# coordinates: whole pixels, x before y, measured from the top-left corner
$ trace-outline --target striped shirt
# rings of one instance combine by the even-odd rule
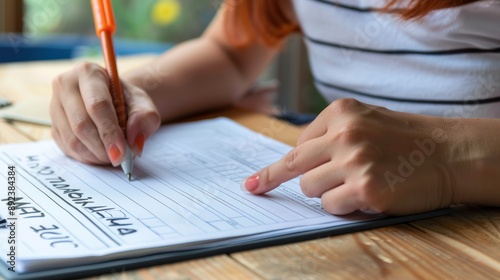
[[[500,118],[500,1],[485,0],[454,8],[444,9],[435,11],[420,20],[405,21],[393,15],[378,13],[372,9],[384,6],[385,0],[293,0],[296,13],[299,19],[309,55],[312,70],[316,85],[325,98],[330,102],[339,98],[351,97],[366,103],[382,106],[393,110],[430,115],[438,115],[448,117],[473,117]]]

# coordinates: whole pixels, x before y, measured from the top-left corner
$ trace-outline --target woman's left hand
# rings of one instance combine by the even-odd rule
[[[302,174],[300,185],[305,196],[321,198],[324,209],[333,214],[343,215],[359,210],[365,212],[398,215],[421,212],[446,207],[458,200],[457,193],[449,162],[452,136],[442,118],[397,112],[375,106],[364,104],[353,99],[342,99],[334,102],[323,111],[314,122],[309,125],[298,140],[297,146],[280,160],[249,177],[244,184],[247,190],[254,194],[261,194],[272,190],[282,183]]]

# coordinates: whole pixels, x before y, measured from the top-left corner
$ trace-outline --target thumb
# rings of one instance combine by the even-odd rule
[[[147,93],[141,89],[129,84],[123,83],[124,94],[127,105],[128,114],[127,131],[127,139],[128,143],[135,155],[140,157],[142,154],[145,142],[159,127],[161,123],[161,117],[156,107]]]

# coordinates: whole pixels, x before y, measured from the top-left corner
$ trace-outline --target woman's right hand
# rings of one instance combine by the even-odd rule
[[[52,122],[52,136],[62,150],[69,156],[85,163],[94,164],[112,164],[117,167],[123,160],[127,142],[123,133],[119,126],[118,121],[109,90],[109,78],[105,69],[96,64],[88,63],[82,63],[71,70],[56,77],[53,82],[53,94],[50,106],[50,111]],[[127,141],[135,155],[140,156],[146,139],[152,135],[160,126],[161,120],[157,109],[146,92],[140,88],[122,81],[123,91],[127,106],[128,119],[127,126]]]

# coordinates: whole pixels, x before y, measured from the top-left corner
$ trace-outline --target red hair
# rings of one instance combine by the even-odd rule
[[[455,7],[475,2],[482,0],[409,0],[409,3],[407,7],[397,11],[396,13],[401,15],[403,19],[409,20],[412,19],[418,19],[423,17],[429,13],[435,10]],[[389,12],[394,5],[395,5],[402,0],[389,0],[387,5],[380,11],[385,12]]]
[[[225,0],[225,28],[230,42],[237,47],[242,47],[256,40],[270,47],[276,47],[285,37],[291,33],[299,30],[298,23],[292,21],[285,13],[282,8],[283,4],[278,4],[283,0]],[[389,12],[398,14],[404,19],[418,19],[435,10],[454,7],[482,0],[409,0],[408,7],[401,9],[392,9],[402,0],[388,0],[387,5],[379,11],[384,12]]]
[[[241,47],[246,45],[252,41],[258,40],[270,47],[276,47],[286,36],[295,31],[299,30],[298,24],[291,21],[282,8],[283,5],[278,3],[283,0],[225,0],[225,27],[229,40],[233,45]]]

